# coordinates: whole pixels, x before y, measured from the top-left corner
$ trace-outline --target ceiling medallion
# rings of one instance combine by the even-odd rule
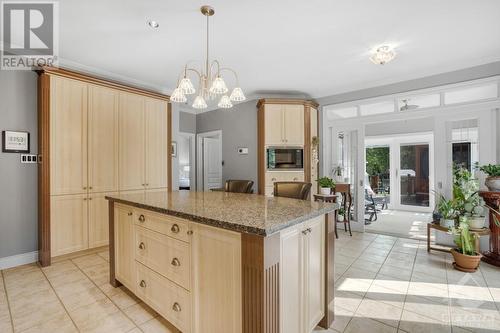
[[[372,55],[370,56],[370,60],[375,64],[383,65],[391,61],[395,58],[396,54],[396,53],[392,47],[386,45],[382,45],[372,52]]]
[[[171,102],[183,103],[187,102],[187,95],[197,94],[193,102],[192,107],[196,109],[206,109],[208,106],[208,102],[219,98],[217,106],[221,108],[229,108],[233,107],[233,102],[240,102],[245,100],[246,98],[242,90],[239,86],[238,74],[232,69],[221,66],[218,60],[209,61],[209,18],[216,13],[213,7],[205,5],[200,8],[201,13],[207,18],[206,51],[205,63],[201,70],[191,68],[186,64],[178,80],[177,85],[170,98]],[[228,72],[235,76],[235,87],[228,96],[229,90],[222,75],[223,72]],[[188,76],[191,73],[195,73],[198,80],[198,91]]]

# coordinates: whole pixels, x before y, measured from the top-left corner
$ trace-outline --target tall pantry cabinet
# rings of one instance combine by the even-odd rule
[[[39,151],[40,155],[39,176],[39,255],[42,266],[49,265],[52,257],[103,246],[108,244],[108,204],[105,196],[129,191],[145,193],[151,190],[169,190],[171,164],[169,151],[170,143],[170,110],[167,96],[154,93],[114,83],[73,72],[54,68],[44,68],[39,74]]]

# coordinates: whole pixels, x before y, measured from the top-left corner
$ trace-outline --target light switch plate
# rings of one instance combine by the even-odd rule
[[[243,155],[247,155],[248,153],[248,148],[246,147],[239,147],[238,150],[238,154]]]
[[[21,154],[21,163],[26,164],[34,164],[38,163],[38,156],[35,154]]]

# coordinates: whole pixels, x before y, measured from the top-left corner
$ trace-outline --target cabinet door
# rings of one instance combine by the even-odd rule
[[[280,318],[280,331],[290,333],[303,333],[302,324],[302,304],[303,300],[302,273],[302,245],[304,236],[297,227],[293,227],[286,230],[281,233],[281,253],[280,264],[281,268],[280,277],[281,282],[280,285],[280,307],[281,311]]]
[[[145,144],[144,103],[144,97],[136,95],[120,93],[119,128],[119,169],[120,191],[131,190],[144,189],[145,183]]]
[[[325,251],[325,227],[324,216],[320,216],[311,221],[308,225],[310,231],[307,235],[306,240],[306,246],[304,250],[305,258],[305,291],[306,299],[305,303],[306,307],[306,317],[305,324],[308,332],[311,332],[317,325],[324,315],[325,279],[324,253]]]
[[[118,111],[119,93],[114,90],[102,87],[94,86],[89,86],[89,93],[88,132],[88,143],[89,191],[94,193],[99,192],[110,192],[118,190]]]
[[[131,291],[135,292],[135,276],[136,272],[135,263],[135,252],[134,225],[132,219],[132,209],[126,206],[116,205],[114,211],[114,230],[115,252],[115,270],[116,278]]]
[[[193,223],[192,228],[193,232],[192,239],[192,253],[193,281],[192,290],[194,309],[194,332],[199,333],[209,332],[226,333],[242,333],[242,316],[241,289],[242,285],[241,270],[241,236],[237,233]]]
[[[283,120],[283,106],[276,104],[266,104],[265,107],[265,145],[284,145],[283,129],[284,125]]]
[[[284,105],[284,136],[286,145],[304,146],[304,105]]]
[[[152,99],[147,98],[145,102],[146,136],[145,135],[146,169],[146,187],[151,189],[158,188],[163,188],[167,186],[167,159],[169,158],[167,142],[168,127],[167,124],[167,105],[165,101]]]
[[[89,225],[89,248],[91,248],[108,245],[109,241],[109,201],[105,199],[105,195],[116,195],[118,192],[111,192],[109,193],[102,193],[89,195],[89,217],[88,221]]]
[[[73,194],[86,193],[87,183],[87,85],[77,81],[51,76],[51,92],[50,101],[51,105],[50,118],[51,125],[50,138],[51,195]]]
[[[57,256],[77,251],[88,249],[88,228],[87,215],[88,205],[87,194],[83,195],[73,195],[51,196],[51,256]]]

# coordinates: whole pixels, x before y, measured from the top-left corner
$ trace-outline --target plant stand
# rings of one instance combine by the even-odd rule
[[[430,233],[431,229],[438,231],[447,233],[449,231],[448,228],[441,226],[438,220],[427,224],[427,252],[430,252],[432,250],[444,252],[450,252],[451,248],[443,246],[439,246],[431,244],[430,237]],[[478,254],[480,251],[480,247],[479,240],[481,236],[489,235],[490,231],[487,227],[479,230],[470,230],[472,234],[476,234],[477,235],[475,243],[475,249]]]
[[[486,205],[489,209],[489,227],[491,231],[489,246],[489,251],[485,251],[483,254],[482,261],[498,267],[500,267],[500,227],[495,224],[494,217],[496,217],[500,222],[500,214],[499,210],[500,202],[500,192],[480,191],[479,194],[485,201]]]

